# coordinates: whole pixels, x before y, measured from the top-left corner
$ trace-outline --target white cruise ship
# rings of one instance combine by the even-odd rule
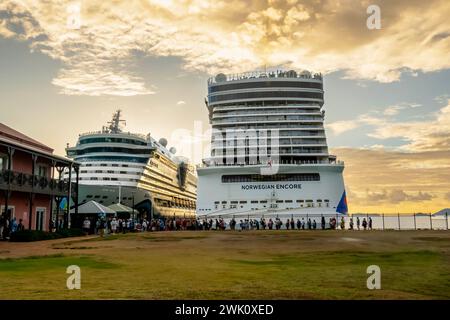
[[[135,208],[141,213],[141,217],[174,216],[195,216],[197,180],[195,169],[186,158],[175,156],[175,148],[167,149],[167,140],[163,138],[157,141],[150,136],[126,132],[122,131],[121,111],[119,109],[113,116],[112,121],[100,131],[81,134],[75,147],[66,148],[67,156],[81,163],[79,174],[79,203],[94,200],[106,206],[116,203],[120,203]]]
[[[223,216],[272,213],[303,214],[346,214],[348,210],[343,177],[344,163],[329,154],[324,126],[324,113],[322,109],[324,102],[323,80],[321,74],[315,74],[305,71],[299,73],[292,71],[257,72],[234,75],[219,74],[208,80],[208,95],[205,101],[213,131],[211,143],[211,157],[203,160],[203,164],[197,167],[199,182],[198,188],[197,215]]]

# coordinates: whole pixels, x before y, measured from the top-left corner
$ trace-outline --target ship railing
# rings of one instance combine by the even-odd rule
[[[321,165],[330,165],[343,166],[345,162],[340,160],[316,161],[312,160],[308,161],[307,160],[303,161],[297,161],[272,161],[269,163],[268,161],[264,162],[258,161],[254,162],[236,163],[226,163],[211,161],[206,161],[201,164],[197,164],[197,168],[216,167],[239,167],[253,165],[264,165],[268,166],[279,165],[312,165],[316,164]]]
[[[276,71],[258,71],[233,74],[224,75],[227,79],[223,82],[234,81],[251,79],[266,78],[293,78],[310,79],[323,81],[322,73],[317,73],[306,71],[297,72],[293,70],[288,71],[280,70]],[[216,76],[208,78],[208,84],[222,83],[216,81]]]
[[[141,139],[148,140],[149,136],[147,135],[137,133],[127,132],[121,132],[118,134],[125,135],[126,135],[139,138]],[[110,134],[109,132],[105,131],[90,131],[92,132],[87,132],[79,134],[79,137],[83,137],[91,135],[100,134]]]

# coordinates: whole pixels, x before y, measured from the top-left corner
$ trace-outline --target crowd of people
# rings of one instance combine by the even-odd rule
[[[153,231],[203,230],[224,230],[228,229],[233,230],[296,230],[337,229],[339,226],[341,230],[346,228],[346,222],[342,216],[338,227],[336,217],[330,217],[327,224],[325,217],[318,219],[301,217],[296,219],[292,218],[283,221],[279,218],[241,219],[238,222],[234,217],[227,222],[222,218],[171,218],[143,219],[137,220],[129,218],[122,218],[92,219],[87,218],[83,221],[82,228],[85,234],[100,234],[98,235],[134,232]],[[15,217],[9,220],[0,215],[0,240],[6,240],[10,238],[11,234],[26,229],[21,218],[18,222]],[[348,230],[372,230],[372,221],[371,217],[361,219],[357,217],[355,226],[353,217],[350,217],[348,224]],[[55,223],[52,223],[51,229],[55,232]],[[59,226],[62,229],[62,220]]]
[[[117,218],[99,219],[93,223],[87,218],[84,220],[82,228],[87,235],[93,233],[101,235],[134,232],[157,231],[203,230],[256,230],[304,230],[329,229],[346,228],[346,222],[342,216],[338,227],[336,217],[329,218],[327,223],[323,215],[320,219],[308,218],[289,218],[283,222],[280,218],[240,219],[237,221],[234,217],[227,222],[222,218],[209,219],[203,218],[161,218],[148,220],[146,219],[135,220],[130,218]],[[369,217],[362,220],[357,216],[356,225],[356,229],[372,230],[372,219]],[[348,225],[348,230],[355,230],[354,225],[353,218],[350,218]]]
[[[5,215],[0,215],[0,240],[8,240],[13,233],[26,229],[21,218],[18,222],[14,216],[12,219],[6,219]]]

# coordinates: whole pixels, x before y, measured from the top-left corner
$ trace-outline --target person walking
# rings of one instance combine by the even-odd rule
[[[19,219],[19,223],[17,227],[17,231],[21,231],[25,230],[25,228],[23,224],[23,220],[21,219]]]
[[[360,219],[361,218],[357,217],[357,229],[360,230]]]
[[[372,218],[370,217],[369,216],[368,225],[369,230],[372,230]]]
[[[321,218],[321,226],[322,230],[326,230],[325,229],[326,224],[325,219],[323,215]]]
[[[88,235],[90,231],[90,228],[91,224],[90,220],[86,217],[84,221],[83,222],[83,228],[82,226],[83,232],[86,234],[84,235]]]

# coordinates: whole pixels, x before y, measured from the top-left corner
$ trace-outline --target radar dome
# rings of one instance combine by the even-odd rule
[[[305,70],[301,72],[301,76],[307,77],[311,77],[311,73],[309,71]]]
[[[294,78],[298,77],[297,76],[297,72],[294,70],[290,70],[286,73],[287,75],[287,77]]]
[[[225,74],[221,73],[217,74],[215,77],[215,81],[218,82],[225,82],[227,78]]]
[[[169,151],[173,154],[176,154],[177,151],[175,147],[171,147]]]
[[[161,138],[160,140],[159,138],[159,143],[164,147],[166,147],[168,143],[167,139],[165,138]]]

